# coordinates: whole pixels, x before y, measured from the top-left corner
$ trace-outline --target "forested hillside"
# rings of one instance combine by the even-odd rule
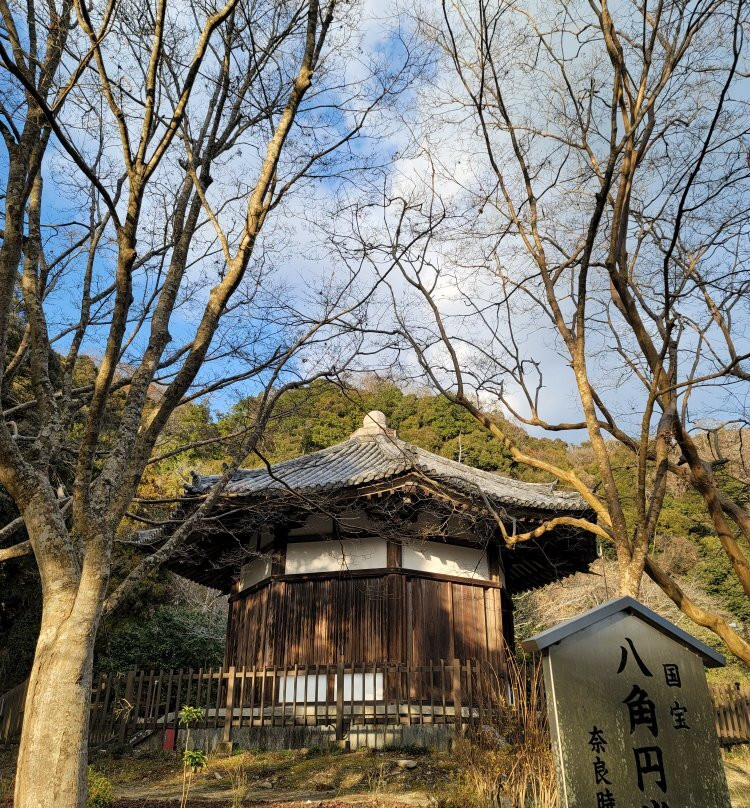
[[[400,438],[440,455],[502,474],[535,481],[545,480],[541,473],[513,463],[498,444],[474,419],[439,396],[404,392],[392,383],[376,381],[345,389],[325,382],[286,395],[281,401],[257,451],[245,460],[248,466],[277,461],[318,450],[347,438],[361,423],[363,412],[381,409]],[[223,649],[224,615],[222,598],[162,571],[141,588],[137,598],[101,626],[97,648],[97,667],[116,671],[130,666],[161,667],[220,664]],[[730,616],[741,630],[750,630],[750,605],[730,567],[695,492],[671,479],[657,537],[656,550],[664,566],[697,598]],[[173,504],[153,502],[179,495],[193,473],[217,472],[229,454],[236,436],[252,419],[257,402],[250,397],[223,413],[214,413],[205,405],[187,405],[175,412],[156,455],[164,458],[150,465],[140,495],[152,501],[146,518],[155,521],[168,515]],[[0,568],[0,680],[5,688],[24,678],[30,665],[39,617],[39,585],[31,559],[15,559]],[[521,636],[602,600],[616,590],[616,568],[609,548],[603,547],[603,558],[594,566],[594,575],[581,576],[517,599],[517,629]],[[525,451],[578,471],[590,484],[597,485],[596,466],[587,443],[571,445],[562,440],[532,438],[516,425],[503,424]],[[624,493],[632,484],[635,460],[621,445],[611,445]],[[649,581],[642,594],[650,605],[679,620],[679,613]],[[122,569],[133,550],[127,540],[145,525],[133,519],[123,532],[117,551]],[[722,471],[727,486],[740,487],[742,475],[737,463],[729,461]],[[707,632],[696,632],[695,626],[683,622],[683,626],[719,648],[718,641]],[[739,667],[733,667],[730,676],[742,675]],[[724,443],[732,445],[732,435],[724,435]],[[2,519],[11,518],[7,506]]]

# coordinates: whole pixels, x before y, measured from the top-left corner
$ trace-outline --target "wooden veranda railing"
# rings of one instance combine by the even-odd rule
[[[335,665],[154,671],[131,671],[126,674],[99,673],[93,681],[90,721],[90,742],[97,746],[114,740],[131,741],[159,730],[179,730],[179,712],[184,705],[202,707],[204,717],[198,728],[218,730],[227,741],[233,729],[262,727],[329,726],[340,739],[351,725],[377,727],[430,724],[458,727],[493,723],[507,695],[506,685],[489,666],[470,660],[451,660],[419,666],[396,664],[362,665]],[[711,684],[710,690],[715,708],[717,733],[723,745],[750,742],[750,686]],[[0,743],[12,742],[20,735],[26,691],[25,682],[0,697]]]
[[[126,674],[101,673],[93,679],[89,736],[91,744],[100,745],[115,740],[126,741],[161,730],[179,730],[179,713],[184,704],[203,708],[204,719],[194,727],[221,731],[225,740],[230,740],[232,728],[328,726],[340,740],[351,725],[379,726],[436,724],[451,725],[483,725],[497,715],[507,687],[490,666],[471,660],[450,660],[418,666],[391,664],[251,667],[207,670],[131,671]],[[0,701],[0,742],[8,742],[20,733],[23,715],[23,686],[8,694],[6,707]]]

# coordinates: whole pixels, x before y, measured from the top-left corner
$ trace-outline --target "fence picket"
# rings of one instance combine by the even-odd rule
[[[463,720],[462,688],[461,683],[462,669],[459,659],[454,659],[452,665],[452,677],[454,716],[454,724],[460,732],[462,728]]]
[[[492,670],[484,661],[455,659],[422,665],[396,663],[274,666],[166,671],[129,671],[126,675],[102,672],[92,682],[90,742],[98,745],[117,737],[124,742],[143,730],[179,729],[179,713],[183,704],[205,708],[204,728],[222,729],[225,740],[233,727],[334,725],[338,739],[344,738],[346,726],[357,723],[378,725],[382,721],[383,743],[387,740],[388,728],[394,725],[453,724],[459,733],[465,724],[474,728],[495,721],[504,704],[503,693],[496,688]],[[750,686],[710,684],[709,689],[713,701],[716,731],[722,745],[750,742]],[[0,743],[9,743],[20,735],[26,687],[25,683],[0,696]],[[351,687],[345,699],[345,685]]]
[[[244,665],[240,670],[240,687],[239,698],[234,702],[239,704],[239,714],[238,727],[240,730],[243,726],[244,707],[246,674],[246,668]]]
[[[114,677],[111,674],[106,676],[106,682],[102,704],[102,708],[99,723],[99,727],[101,742],[106,742],[109,738],[111,727],[108,718],[112,713],[111,706],[112,682]]]
[[[255,727],[255,704],[256,682],[256,669],[254,666],[251,670],[250,702],[250,727]]]
[[[259,708],[260,722],[261,729],[265,724],[265,697],[267,673],[267,670],[264,666],[261,673],[260,696],[260,704]]]
[[[183,670],[181,667],[178,671],[178,677],[175,690],[174,711],[172,718],[172,727],[175,732],[175,738],[178,730],[180,699],[182,690],[183,676]]]
[[[309,674],[308,676],[309,666],[303,666],[302,670],[303,672],[303,718],[304,716],[303,724],[306,728],[308,724],[308,696]],[[313,686],[315,689],[315,695],[317,695],[317,677],[313,680],[314,682]],[[296,691],[295,693],[295,700],[296,698]]]
[[[99,738],[98,732],[99,728],[102,710],[100,705],[101,695],[103,684],[103,672],[100,673],[94,677],[93,692],[91,703],[90,728],[90,736],[94,742],[98,742]]]
[[[275,726],[276,721],[275,720],[276,705],[277,701],[276,699],[277,693],[277,665],[272,666],[271,681],[271,690],[270,709],[271,727]]]

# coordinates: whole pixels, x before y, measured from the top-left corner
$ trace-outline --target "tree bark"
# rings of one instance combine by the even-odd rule
[[[729,651],[747,665],[750,665],[750,644],[735,631],[720,615],[704,609],[691,600],[673,579],[663,571],[661,567],[651,558],[647,558],[645,567],[645,571],[649,576],[665,593],[685,615],[695,623],[711,630],[719,636],[725,643]]]
[[[78,588],[70,587],[45,599],[41,627],[28,687],[16,775],[14,808],[79,808],[86,803],[87,744],[94,643],[98,621],[97,609],[89,597],[81,598]]]

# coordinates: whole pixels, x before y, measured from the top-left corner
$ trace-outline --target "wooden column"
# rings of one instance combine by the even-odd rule
[[[284,527],[275,526],[274,528],[271,573],[272,576],[279,575],[283,575],[285,571],[287,540],[287,531]]]
[[[390,569],[400,569],[402,566],[402,545],[400,539],[388,539],[387,544],[387,567]]]

